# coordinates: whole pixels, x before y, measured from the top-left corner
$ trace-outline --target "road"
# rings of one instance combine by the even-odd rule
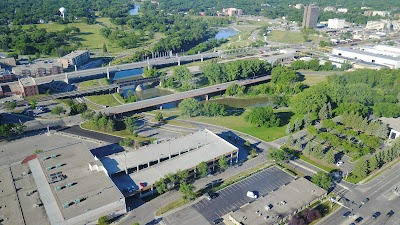
[[[193,90],[188,91],[155,98],[148,99],[141,101],[126,104],[107,108],[100,110],[102,113],[111,114],[120,114],[133,111],[155,106],[160,106],[163,104],[178,101],[183,99],[197,97],[209,94],[226,90],[227,87],[233,84],[237,84],[241,86],[266,81],[271,79],[270,75],[259,77],[260,78],[242,80],[229,82],[221,84],[215,85]]]
[[[400,205],[399,196],[397,196],[391,191],[396,187],[400,187],[400,172],[400,164],[397,164],[383,173],[378,177],[366,184],[360,185],[346,193],[344,197],[350,200],[348,204],[350,209],[352,209],[352,213],[355,214],[355,218],[347,218],[342,216],[344,212],[349,210],[343,207],[318,223],[321,225],[347,225],[354,221],[354,219],[359,216],[363,217],[365,219],[359,224],[372,225],[400,225],[400,212],[399,214]],[[371,218],[372,214],[378,211],[382,214],[376,219]],[[361,206],[361,201],[365,198],[369,198],[369,201],[365,204]],[[395,212],[393,216],[389,217],[386,215],[391,209]],[[354,201],[354,204],[351,202]]]

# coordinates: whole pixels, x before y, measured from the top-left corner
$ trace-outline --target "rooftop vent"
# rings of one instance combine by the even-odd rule
[[[63,208],[68,208],[70,205],[70,203],[64,203],[63,206]]]

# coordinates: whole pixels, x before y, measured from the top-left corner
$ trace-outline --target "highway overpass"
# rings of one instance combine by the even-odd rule
[[[267,81],[271,79],[271,75],[267,75],[253,79],[249,79],[229,82],[215,85],[198,89],[182,92],[160,97],[148,99],[136,102],[103,109],[99,110],[100,112],[108,114],[119,114],[136,111],[146,108],[157,106],[161,106],[166,103],[176,102],[187,98],[191,98],[203,96],[208,96],[210,94],[218,92],[225,91],[227,87],[233,84],[237,84],[242,86],[245,85],[249,85],[262,82]]]

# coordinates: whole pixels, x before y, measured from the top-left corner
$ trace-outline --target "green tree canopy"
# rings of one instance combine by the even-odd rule
[[[245,120],[250,123],[258,127],[276,127],[280,125],[280,119],[274,114],[273,109],[272,107],[256,107],[252,109],[250,113],[246,115]]]
[[[200,113],[201,106],[199,102],[193,98],[188,98],[181,101],[178,106],[181,111],[182,115],[186,115],[190,117],[194,117],[195,116],[200,115],[201,111]]]
[[[332,182],[332,178],[330,174],[328,173],[322,172],[324,171],[320,171],[318,172],[312,176],[311,181],[315,184],[324,189],[327,190],[329,189]]]

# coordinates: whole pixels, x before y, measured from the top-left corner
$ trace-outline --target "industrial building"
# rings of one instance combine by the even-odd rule
[[[304,178],[300,178],[295,180],[273,192],[269,193],[265,196],[263,196],[252,202],[229,214],[229,221],[236,225],[264,225],[281,224],[288,219],[311,205],[315,202],[324,198],[327,192]]]
[[[390,21],[386,20],[381,20],[379,21],[367,21],[366,29],[375,30],[379,30],[381,31],[386,29],[390,29],[391,24]]]
[[[33,78],[29,77],[27,78],[20,78],[18,81],[19,87],[20,85],[21,95],[24,97],[32,96],[34,95],[38,95],[39,93],[38,86]]]
[[[78,67],[89,61],[90,57],[90,54],[88,50],[76,50],[56,60],[61,63],[63,68],[67,68],[70,66],[76,66]]]
[[[307,29],[312,28],[316,28],[317,26],[318,19],[319,13],[319,7],[314,5],[309,5],[304,8],[304,13],[303,18],[302,27]]]
[[[333,49],[332,52],[333,55],[340,56],[353,60],[361,61],[363,62],[377,64],[390,68],[395,69],[400,68],[400,58],[397,52],[399,51],[396,48],[388,46],[375,46],[373,47],[364,47],[356,49],[351,48],[339,47]]]
[[[346,24],[346,21],[344,19],[340,19],[336,18],[334,19],[329,19],[328,22],[328,28],[333,29],[341,29],[345,28]]]
[[[109,177],[102,172],[92,171],[88,169],[88,164],[94,157],[83,143],[79,142],[73,144],[38,154],[33,160],[29,161],[29,166],[42,202],[49,220],[52,225],[95,224],[101,216],[115,217],[126,213],[126,206],[124,197]]]
[[[176,174],[179,170],[187,170],[191,176],[196,176],[196,167],[202,162],[206,162],[210,170],[214,170],[218,166],[218,161],[221,157],[225,157],[230,164],[237,162],[239,152],[238,148],[206,129],[179,138],[162,141],[161,143],[153,144],[131,151],[114,154],[102,158],[98,161],[94,161],[90,163],[90,169],[104,172],[111,178],[125,196],[129,196],[139,194],[140,197],[152,194],[155,190],[154,183],[170,173]]]

